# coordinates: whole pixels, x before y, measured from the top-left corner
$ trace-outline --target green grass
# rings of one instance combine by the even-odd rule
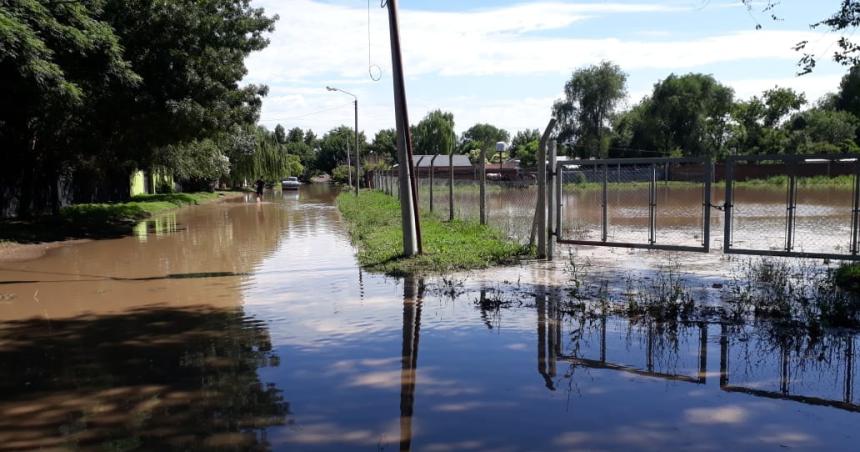
[[[145,195],[139,195],[131,198],[128,202],[76,204],[62,208],[58,217],[48,216],[27,220],[10,220],[0,221],[0,242],[33,243],[62,240],[70,238],[97,238],[119,236],[126,234],[134,223],[160,213],[188,205],[201,204],[219,199],[237,193],[227,192],[180,193]]]
[[[844,290],[855,293],[860,293],[860,264],[856,263],[846,264],[839,267],[835,272],[834,278],[837,286]]]
[[[422,214],[421,223],[424,254],[408,258],[402,257],[402,238],[399,201],[381,192],[363,191],[358,198],[348,192],[338,196],[337,205],[348,223],[351,236],[358,248],[358,262],[368,270],[394,275],[444,273],[449,271],[484,268],[494,265],[516,262],[519,258],[530,254],[528,248],[506,239],[500,233],[488,227],[472,222],[458,221],[448,222],[427,213]]]
[[[203,192],[199,193],[180,193],[141,195],[132,197],[128,202],[118,203],[107,203],[77,204],[61,209],[60,216],[65,221],[73,224],[84,225],[96,225],[131,222],[139,221],[159,213],[187,205],[195,205],[218,199],[221,195],[217,193]]]

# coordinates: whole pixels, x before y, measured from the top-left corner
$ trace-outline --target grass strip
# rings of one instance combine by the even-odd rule
[[[496,230],[474,222],[457,220],[448,222],[428,213],[423,213],[421,219],[424,254],[408,258],[402,257],[402,236],[399,201],[383,193],[374,191],[364,191],[357,197],[350,193],[343,193],[337,197],[337,204],[348,224],[351,237],[358,248],[358,259],[361,266],[371,271],[395,275],[420,274],[437,274],[451,271],[484,268],[495,265],[511,263],[531,254],[527,247],[506,239]]]

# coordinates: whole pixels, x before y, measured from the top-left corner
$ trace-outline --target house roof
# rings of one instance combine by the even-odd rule
[[[413,157],[414,167],[429,168],[433,159],[434,155],[425,155],[415,154]],[[453,157],[452,166],[457,167],[471,167],[473,166],[467,155],[455,154]],[[447,155],[439,154],[435,160],[434,166],[448,166],[449,163],[449,159]]]

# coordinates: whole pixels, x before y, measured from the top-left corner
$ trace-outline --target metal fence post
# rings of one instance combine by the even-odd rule
[[[480,224],[485,225],[487,224],[486,213],[486,154],[483,148],[480,151],[480,173],[479,177],[480,187],[480,198],[479,202],[480,206]]]
[[[435,160],[438,154],[432,157],[430,164],[430,175],[429,198],[429,209],[432,213],[434,209],[433,194],[434,196],[434,176],[435,170],[434,166]]]
[[[649,243],[653,246],[656,242],[656,194],[657,172],[656,164],[651,164],[651,175],[649,189]]]
[[[860,226],[860,158],[854,162],[854,175],[852,199],[852,212],[851,239],[850,250],[852,255],[857,255],[860,247],[858,243],[858,238]]]
[[[554,243],[555,239],[553,229],[555,225],[554,217],[556,208],[555,195],[556,182],[557,144],[556,140],[549,141],[549,163],[548,167],[550,178],[546,185],[547,213],[547,233],[548,237],[547,246],[547,258],[552,261],[554,253]]]
[[[556,223],[555,230],[556,240],[561,239],[562,229],[562,215],[563,211],[562,190],[562,186],[564,182],[564,166],[556,164],[556,178],[555,176],[556,184],[556,204],[557,208],[556,215]]]
[[[454,181],[453,158],[453,148],[449,156],[449,221],[454,221],[454,202],[453,187]]]
[[[709,252],[710,248],[710,227],[712,195],[712,182],[714,178],[714,162],[709,158],[705,163],[705,169],[704,192],[703,196],[704,200],[703,223],[703,245],[705,252]],[[668,164],[667,166],[667,173],[668,171]]]
[[[786,237],[785,250],[790,252],[793,248],[795,223],[797,195],[797,177],[796,173],[797,165],[795,161],[790,162],[789,175],[789,179],[787,199]]]
[[[724,213],[725,216],[724,225],[723,251],[727,253],[731,249],[732,241],[732,221],[733,199],[734,159],[728,158],[725,163],[725,190]]]
[[[608,240],[608,189],[607,185],[608,173],[608,165],[604,163],[603,166],[602,197],[602,241],[605,242]],[[595,172],[597,169],[596,164],[595,166]]]

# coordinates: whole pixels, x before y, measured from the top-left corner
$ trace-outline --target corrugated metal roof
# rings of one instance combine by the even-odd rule
[[[414,166],[422,168],[428,168],[431,166],[431,162],[434,156],[432,155],[422,155],[414,154],[413,157]],[[452,165],[455,167],[473,167],[467,155],[462,155],[454,154]],[[436,157],[434,166],[448,166],[449,162],[448,155],[441,154]]]

